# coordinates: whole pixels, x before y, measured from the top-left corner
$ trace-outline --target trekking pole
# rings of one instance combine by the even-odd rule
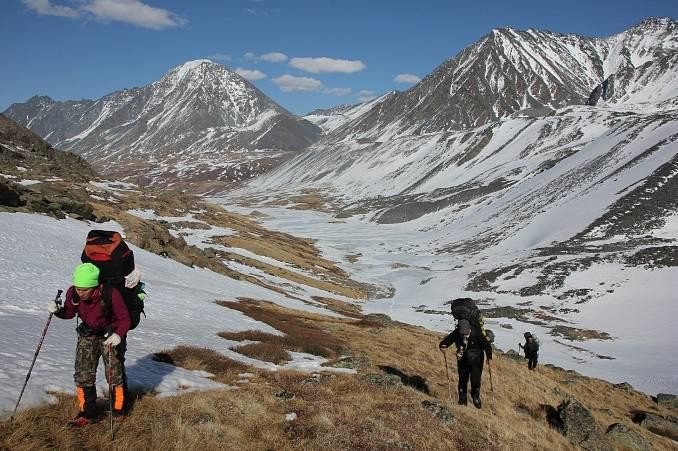
[[[445,367],[448,385],[448,397],[451,404],[452,402],[451,389],[451,385],[448,367],[446,356],[446,352],[442,349],[442,355],[443,353]]]
[[[13,421],[14,416],[16,413],[21,399],[23,395],[29,379],[33,368],[36,361],[45,337],[52,318],[54,313],[50,312],[48,319],[43,331],[38,345],[36,350],[30,367],[16,404],[12,415],[9,421]],[[61,304],[60,298],[63,291],[59,289],[54,301],[59,308]]]
[[[493,381],[492,376],[492,369],[491,365],[488,365],[488,369],[490,378],[491,392],[494,393]]]
[[[113,414],[113,403],[112,368],[112,347],[110,344],[108,347],[108,374],[109,396],[109,412],[110,426],[111,440],[114,440]]]

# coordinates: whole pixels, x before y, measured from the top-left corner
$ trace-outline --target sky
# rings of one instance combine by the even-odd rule
[[[520,29],[531,28],[600,37],[617,34],[651,16],[678,18],[678,0],[616,0],[612,8],[609,3],[573,0],[565,2],[487,0],[483,2],[424,0],[414,3],[400,0],[221,0],[1,0],[0,5],[0,25],[4,41],[0,74],[0,112],[35,95],[47,95],[57,100],[95,99],[114,91],[152,83],[173,67],[190,60],[207,58],[239,72],[275,101],[296,114],[305,114],[315,109],[357,103],[392,90],[406,90],[445,61],[495,28],[508,26]]]

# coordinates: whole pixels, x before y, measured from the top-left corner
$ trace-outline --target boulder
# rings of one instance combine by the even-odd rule
[[[509,358],[516,360],[523,360],[523,356],[513,349],[509,349],[504,355]]]
[[[397,386],[402,385],[402,381],[397,375],[389,374],[380,374],[373,373],[364,375],[364,379],[369,383],[377,385],[384,387],[393,387]]]
[[[607,450],[611,448],[605,437],[588,409],[575,398],[568,398],[561,403],[558,408],[557,413],[558,418],[563,435],[573,444],[589,451],[600,451]]]
[[[8,183],[0,180],[0,205],[10,207],[17,207],[21,206],[26,203],[22,201],[20,192]]]
[[[643,437],[623,424],[619,423],[613,423],[608,429],[606,433],[607,437],[625,448],[635,450],[650,451],[652,448],[651,444]]]
[[[447,407],[432,401],[426,400],[421,402],[421,406],[425,409],[431,412],[438,418],[444,422],[450,422],[454,421],[454,417]]]
[[[284,389],[275,393],[274,392],[274,397],[280,400],[289,401],[289,400],[293,400],[295,398],[295,394]]]
[[[629,392],[633,392],[635,390],[634,389],[631,384],[630,384],[626,382],[621,382],[623,383],[618,383],[613,385],[614,388],[617,389]]]
[[[634,420],[653,433],[667,437],[678,442],[678,418],[671,416],[663,416],[647,412],[639,413]]]
[[[656,398],[657,404],[670,408],[674,409],[678,409],[678,398],[676,395],[670,394],[659,393]]]

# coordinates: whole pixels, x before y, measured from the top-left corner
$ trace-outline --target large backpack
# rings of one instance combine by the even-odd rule
[[[468,320],[472,328],[481,333],[492,343],[494,340],[494,332],[484,328],[484,319],[474,300],[470,298],[458,298],[451,301],[451,312],[457,323],[463,319]]]
[[[103,284],[103,291],[102,296],[104,313],[109,319],[112,315],[111,301],[112,303],[111,293],[113,286],[119,291],[123,298],[127,307],[131,321],[130,330],[136,328],[140,321],[141,315],[144,311],[143,294],[140,298],[144,286],[141,282],[132,288],[126,288],[125,283],[125,276],[131,273],[135,268],[133,251],[127,246],[120,233],[112,231],[92,230],[87,235],[86,243],[81,256],[81,262],[86,263],[91,263],[97,266],[100,271],[99,281]]]

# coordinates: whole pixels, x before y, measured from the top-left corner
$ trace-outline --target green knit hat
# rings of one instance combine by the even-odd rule
[[[73,276],[73,283],[75,287],[80,288],[88,288],[97,287],[99,284],[99,277],[100,271],[94,264],[90,263],[84,263],[77,266],[74,271]]]

